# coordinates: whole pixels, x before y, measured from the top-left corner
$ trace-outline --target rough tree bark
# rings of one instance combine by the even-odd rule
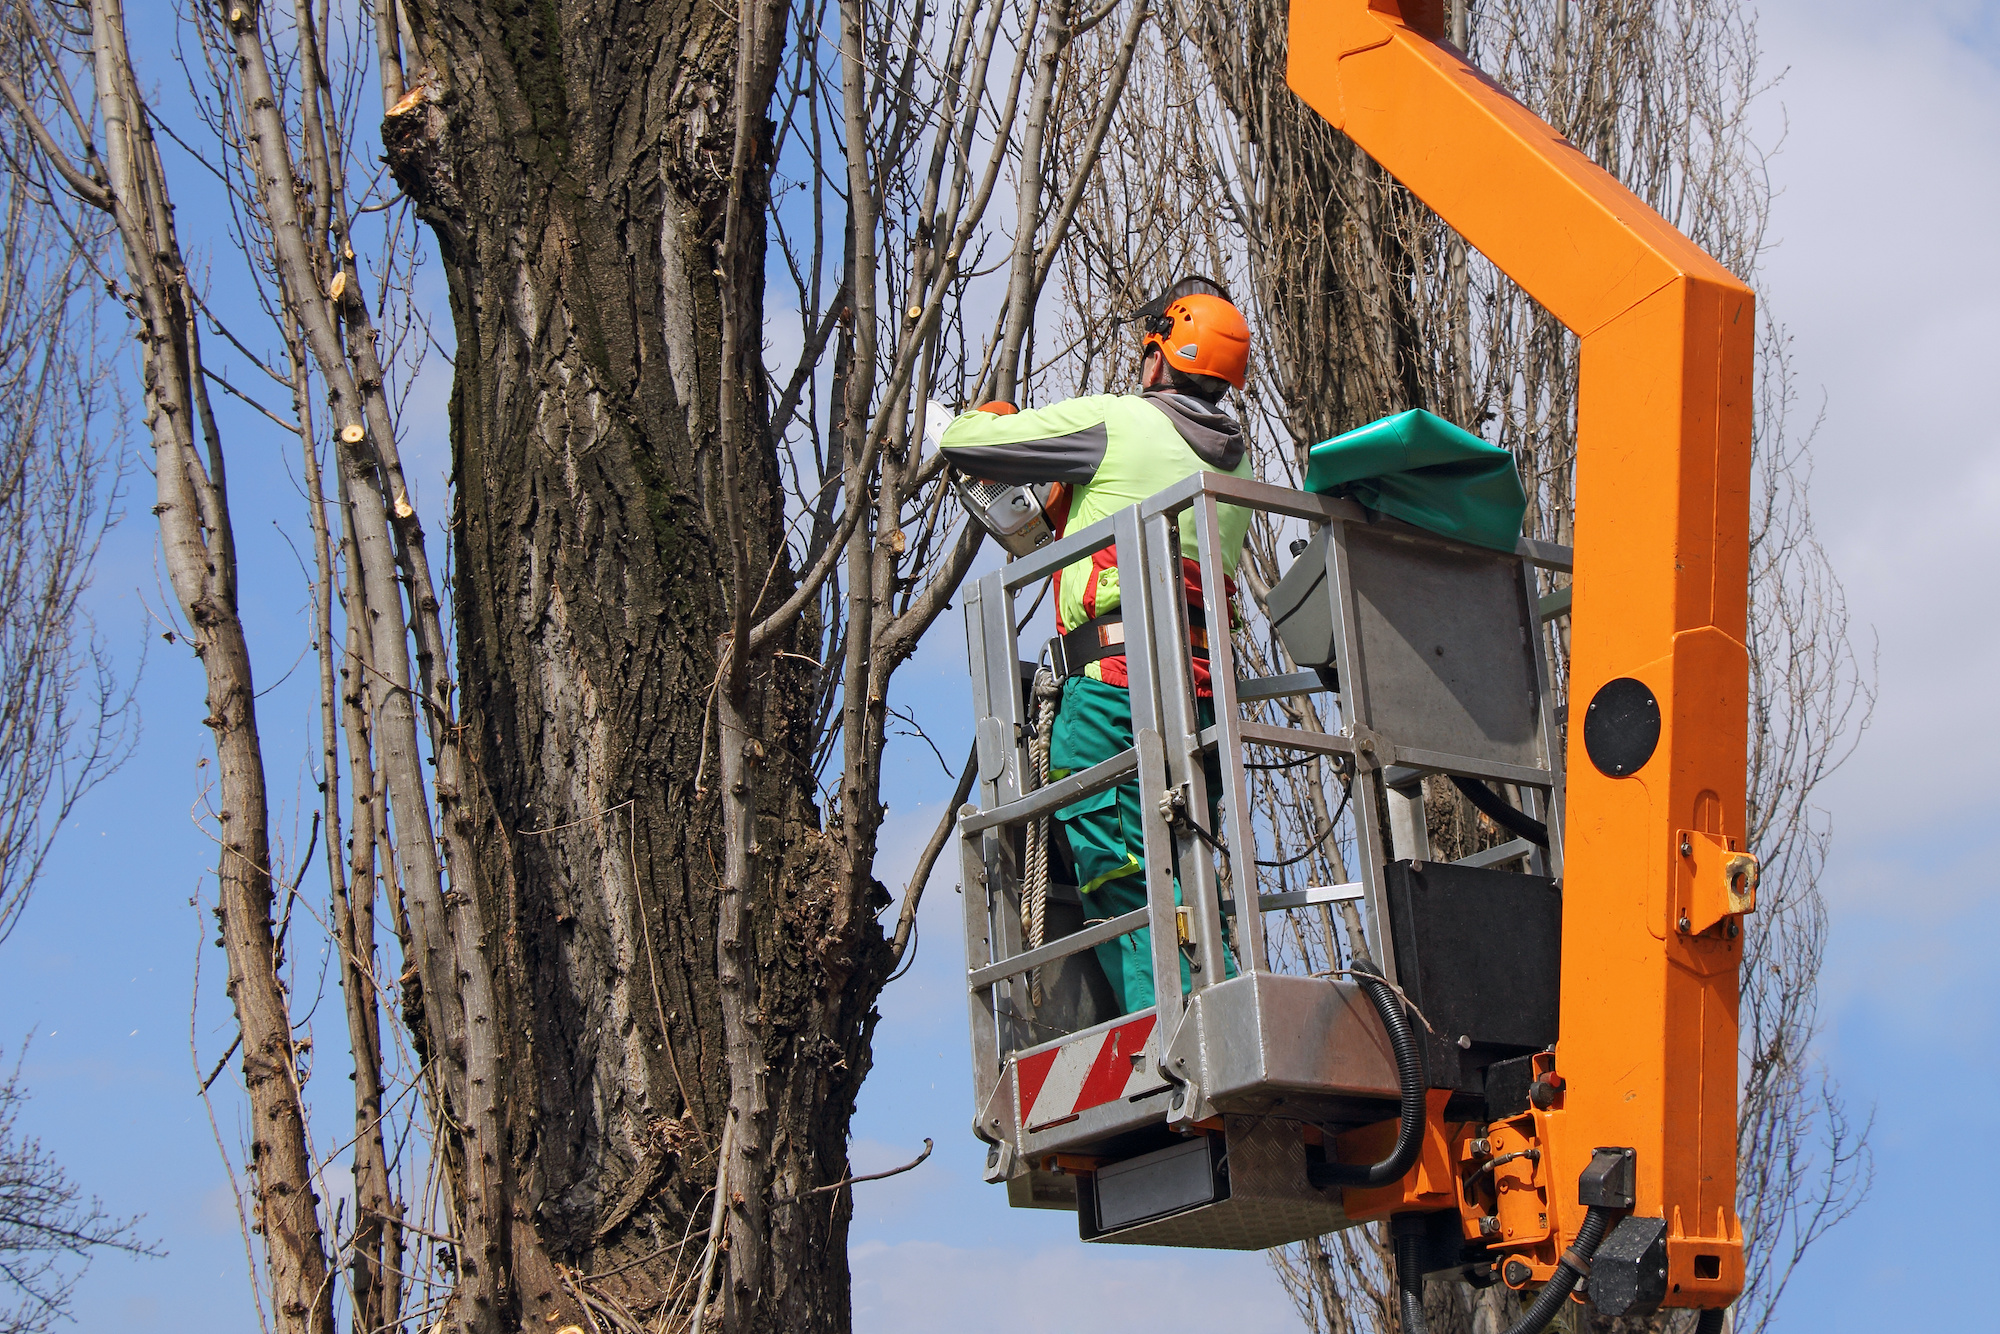
[[[758,98],[745,119],[754,141],[737,155],[738,86],[769,90],[783,28],[783,8],[766,5],[747,52],[730,9],[691,2],[628,9],[577,1],[518,7],[426,0],[406,7],[417,48],[406,53],[411,91],[384,122],[391,165],[440,241],[459,341],[452,419],[462,732],[482,790],[462,793],[501,987],[496,1006],[511,1113],[505,1157],[516,1238],[583,1272],[621,1270],[600,1288],[633,1304],[708,1302],[686,1287],[718,1180],[725,1190],[722,1328],[844,1329],[847,1309],[846,1199],[808,1194],[846,1175],[845,1141],[886,956],[878,928],[834,914],[838,838],[818,828],[809,766],[815,722],[777,641],[744,658],[741,692],[715,690],[732,624],[732,567],[774,603],[786,592],[780,478],[769,441],[762,365],[742,375],[734,488],[724,488],[723,306],[754,341],[762,325],[765,184],[771,131]],[[756,823],[741,867],[726,864],[722,795]],[[519,1275],[520,1317],[556,1310],[562,1294]],[[720,246],[733,181],[749,224],[728,256]],[[730,1048],[759,1068],[758,1088],[731,1087]],[[728,1163],[715,1161],[733,1100]]]

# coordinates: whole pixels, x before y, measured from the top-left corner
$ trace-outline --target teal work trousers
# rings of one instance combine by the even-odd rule
[[[1067,837],[1088,918],[1110,919],[1146,906],[1146,891],[1140,855],[1144,845],[1139,786],[1130,782],[1080,800],[1055,811]],[[1051,778],[1087,768],[1133,745],[1129,691],[1081,676],[1066,680],[1051,740]],[[1095,947],[1095,955],[1124,1014],[1155,1004],[1150,929],[1142,928]],[[1210,794],[1209,829],[1215,829],[1220,787],[1219,769],[1211,758],[1208,768]],[[1182,994],[1192,989],[1189,961],[1184,952],[1179,962]],[[1213,722],[1213,706],[1205,699],[1199,709],[1203,727]],[[1225,951],[1228,977],[1237,974],[1233,958]],[[1176,903],[1180,898],[1179,876],[1175,878]]]

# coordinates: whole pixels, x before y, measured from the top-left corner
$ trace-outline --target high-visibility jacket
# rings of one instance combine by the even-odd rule
[[[1200,398],[1156,389],[1141,395],[1082,397],[1006,416],[972,411],[958,416],[942,435],[942,447],[952,463],[969,476],[1013,484],[1061,482],[1073,487],[1064,528],[1079,529],[1143,500],[1200,471],[1215,471],[1242,478],[1254,478],[1255,469],[1239,422]],[[1067,632],[1120,606],[1115,545],[1064,568],[1058,575],[1056,611],[1059,632]],[[1219,506],[1222,554],[1226,572],[1234,574],[1252,515],[1247,509]],[[1190,602],[1199,608],[1202,591],[1193,513],[1185,510],[1180,517],[1183,574]],[[1117,655],[1087,665],[1085,675],[1117,687],[1127,685],[1125,659]],[[1206,694],[1206,663],[1196,663],[1197,682]]]

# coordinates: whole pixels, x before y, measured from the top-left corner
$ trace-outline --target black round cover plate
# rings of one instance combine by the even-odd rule
[[[1654,694],[1641,680],[1623,676],[1604,684],[1591,699],[1584,720],[1584,742],[1587,754],[1597,769],[1611,778],[1631,776],[1647,763],[1658,745],[1661,731],[1661,714]]]

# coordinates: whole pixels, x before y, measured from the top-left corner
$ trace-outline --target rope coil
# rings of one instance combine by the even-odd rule
[[[1034,949],[1045,943],[1049,866],[1050,818],[1046,815],[1030,824],[1027,837],[1027,862],[1021,910],[1027,949]],[[1049,667],[1037,670],[1033,683],[1034,725],[1030,745],[1030,761],[1035,789],[1046,787],[1050,768],[1050,753],[1053,725],[1061,692],[1061,683]],[[1029,1007],[1039,1009],[1043,1000],[1040,967],[1029,973]]]

